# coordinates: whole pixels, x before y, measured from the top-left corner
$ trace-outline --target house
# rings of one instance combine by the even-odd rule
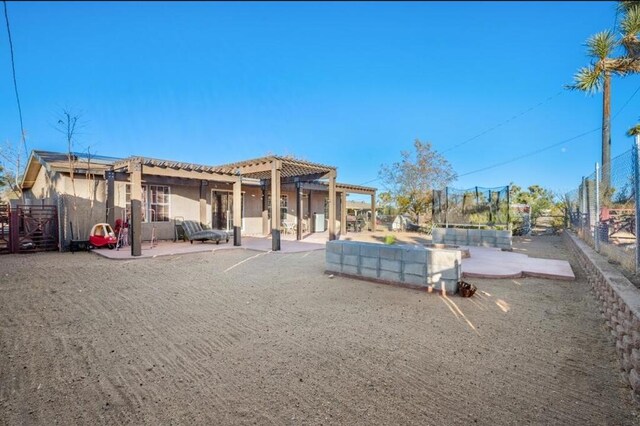
[[[92,224],[105,221],[113,226],[117,218],[130,220],[132,255],[139,255],[141,241],[150,239],[153,231],[158,239],[175,239],[175,224],[181,220],[195,220],[210,227],[234,232],[234,245],[241,245],[241,236],[273,235],[273,250],[280,250],[280,232],[295,232],[297,240],[307,233],[328,230],[328,238],[333,239],[346,232],[346,197],[348,193],[371,195],[371,210],[375,218],[375,188],[337,183],[337,168],[288,157],[269,156],[216,166],[203,165],[135,156],[125,158],[41,151],[35,150],[31,154],[21,185],[26,205],[57,205],[61,247],[66,247],[72,239],[86,238]]]

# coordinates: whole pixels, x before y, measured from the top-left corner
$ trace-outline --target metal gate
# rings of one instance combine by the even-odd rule
[[[8,253],[23,253],[44,251],[59,250],[58,221],[57,207],[53,205],[44,205],[40,206],[32,205],[19,205],[14,208],[8,210]]]
[[[9,216],[10,206],[7,204],[0,204],[0,253],[9,253]]]

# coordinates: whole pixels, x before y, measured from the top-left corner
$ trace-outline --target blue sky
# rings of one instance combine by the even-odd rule
[[[401,150],[411,149],[414,138],[429,142],[449,160],[460,177],[452,186],[459,187],[539,184],[558,192],[574,189],[600,158],[600,131],[516,162],[477,173],[466,173],[517,157],[601,126],[601,96],[563,90],[579,67],[588,63],[583,44],[590,35],[613,26],[616,14],[614,2],[405,2],[160,3],[100,2],[74,3],[8,3],[18,82],[29,149],[66,150],[65,140],[54,128],[63,107],[80,113],[85,126],[75,148],[113,156],[137,155],[208,164],[221,164],[269,154],[292,155],[338,167],[339,181],[381,187],[376,178],[381,164],[399,160]],[[0,39],[0,131],[3,142],[19,140],[20,130],[12,82],[7,33],[3,28]],[[624,132],[640,119],[640,93],[632,98],[612,123],[613,157],[629,149],[633,141]],[[640,86],[640,76],[613,80],[612,112],[616,113]],[[461,143],[537,105],[533,110],[457,148]]]

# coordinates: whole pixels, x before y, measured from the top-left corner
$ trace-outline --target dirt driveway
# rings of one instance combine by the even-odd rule
[[[324,251],[286,254],[228,250],[216,252],[131,261],[111,261],[90,253],[0,256],[0,423],[5,424],[450,424],[638,424],[637,409],[630,400],[630,389],[620,381],[613,343],[582,273],[574,268],[579,280],[566,282],[537,279],[505,280],[474,280],[481,291],[471,299],[450,298],[323,274]],[[518,241],[515,248],[532,256],[566,258],[560,238],[550,236]]]

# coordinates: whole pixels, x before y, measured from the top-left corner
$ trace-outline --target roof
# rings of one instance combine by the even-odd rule
[[[212,173],[227,174],[229,175],[234,174],[219,166],[212,166],[169,160],[164,160],[145,157],[134,156],[121,159],[113,164],[114,168],[117,169],[128,166],[130,161],[139,161],[142,165],[180,170]]]
[[[274,163],[279,164],[282,178],[303,177],[312,177],[316,179],[322,177],[328,173],[337,171],[335,167],[307,161],[291,157],[273,156],[267,156],[243,161],[221,165],[219,167],[235,174],[239,173],[244,177],[260,179],[269,179],[271,176],[271,170]]]
[[[72,157],[70,160],[68,153],[61,153],[55,152],[34,150],[31,154],[25,173],[22,180],[21,187],[25,189],[31,188],[41,168],[44,167],[49,171],[64,172],[69,172],[70,168],[69,164],[71,159],[74,164],[74,173],[85,173],[90,170],[91,173],[102,174],[112,166],[120,158],[73,152],[71,153]]]
[[[360,201],[347,201],[346,205],[347,209],[358,210],[370,210],[371,208],[371,204],[366,202]]]
[[[228,176],[240,176],[250,179],[270,179],[274,163],[281,169],[281,178],[300,178],[310,180],[315,180],[328,177],[329,173],[335,173],[337,168],[330,166],[285,156],[268,156],[232,163],[214,166],[137,156],[132,156],[125,158],[91,155],[73,152],[73,159],[76,173],[84,173],[90,168],[92,173],[101,174],[113,167],[117,170],[127,167],[131,161],[139,161],[143,165],[154,169],[156,173],[167,175],[179,171],[186,176],[192,177],[204,173]],[[43,166],[49,171],[69,172],[69,157],[67,153],[63,153],[33,150],[22,183],[24,189],[31,188],[40,170]],[[376,188],[340,183],[336,183],[336,190],[352,193],[369,194],[375,194]],[[320,183],[329,186],[325,181]]]

